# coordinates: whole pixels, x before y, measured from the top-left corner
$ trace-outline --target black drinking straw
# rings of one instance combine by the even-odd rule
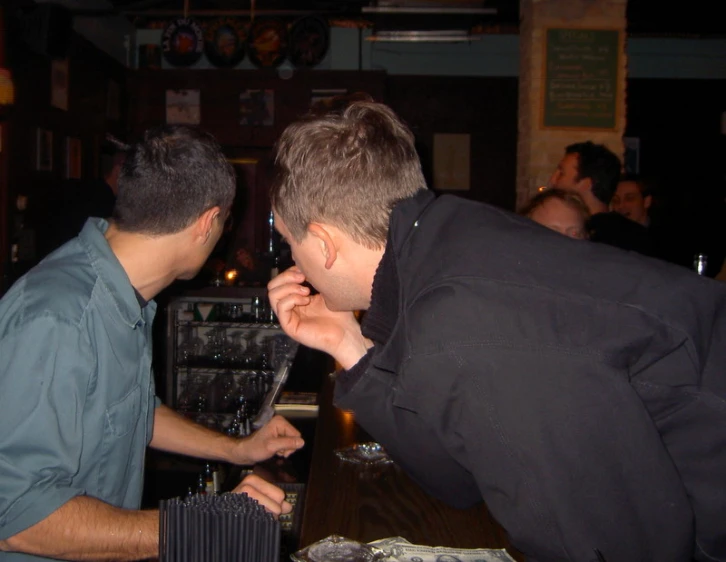
[[[234,537],[234,551],[235,559],[244,562],[245,558],[245,554],[244,550],[246,541],[245,530],[245,523],[244,525],[245,518],[242,510],[242,506],[235,506],[237,510],[234,515],[234,524],[232,528],[232,532]]]
[[[218,496],[194,495],[181,500],[177,498],[160,502],[160,529],[159,562],[275,562],[279,559],[281,530],[279,522],[256,501],[245,494],[230,494]]]
[[[179,513],[181,520],[181,533],[178,537],[177,540],[180,547],[181,562],[190,562],[191,557],[189,540],[191,536],[188,527],[189,511],[186,506],[180,506]]]
[[[255,556],[257,560],[263,560],[261,551],[260,546],[260,531],[261,533],[260,522],[257,510],[257,506],[253,504],[251,516],[252,524],[251,528],[252,536],[251,538],[252,542],[252,546]]]
[[[210,514],[209,511],[211,506],[209,504],[208,496],[204,496],[204,504],[199,512],[200,516],[200,532],[199,536],[201,547],[202,558],[204,561],[208,561],[209,552],[209,527],[208,522]]]

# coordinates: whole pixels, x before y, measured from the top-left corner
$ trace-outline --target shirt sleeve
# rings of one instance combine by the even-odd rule
[[[84,490],[74,485],[74,475],[78,473],[83,443],[83,407],[95,362],[89,343],[78,328],[51,315],[44,315],[27,321],[0,339],[0,425],[3,429],[0,435],[0,539],[6,539],[44,519],[72,498],[84,494]]]

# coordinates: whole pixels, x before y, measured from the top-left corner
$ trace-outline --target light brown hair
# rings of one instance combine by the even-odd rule
[[[314,221],[325,222],[337,227],[358,243],[370,248],[382,248],[386,242],[390,212],[396,203],[426,188],[419,158],[415,150],[413,134],[388,106],[375,102],[359,101],[352,103],[342,111],[312,114],[288,126],[275,146],[271,196],[272,206],[285,223],[291,235],[299,242],[305,236],[308,225]]]
[[[519,212],[520,215],[530,217],[535,210],[543,205],[547,201],[551,199],[558,199],[581,214],[585,223],[590,217],[590,213],[587,206],[579,195],[573,192],[567,191],[557,188],[548,188],[538,193],[533,197],[529,201]]]

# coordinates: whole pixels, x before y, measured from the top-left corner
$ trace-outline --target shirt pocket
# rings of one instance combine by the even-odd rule
[[[141,404],[141,390],[139,386],[135,387],[122,398],[108,407],[105,413],[99,467],[99,491],[102,499],[121,508],[127,493],[128,483],[137,479],[131,471],[142,471],[143,456],[145,445],[143,438],[139,438],[137,428],[143,423],[140,418]]]

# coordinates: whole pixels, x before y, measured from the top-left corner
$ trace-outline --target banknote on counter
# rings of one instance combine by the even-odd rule
[[[460,549],[448,547],[432,547],[413,544],[401,537],[392,537],[375,541],[368,544],[385,552],[387,557],[382,560],[390,562],[515,562],[504,549]]]
[[[291,559],[296,562],[516,562],[502,549],[459,549],[447,547],[432,547],[413,544],[401,537],[393,537],[382,539],[366,544],[355,541],[336,535],[332,535],[291,555]]]

